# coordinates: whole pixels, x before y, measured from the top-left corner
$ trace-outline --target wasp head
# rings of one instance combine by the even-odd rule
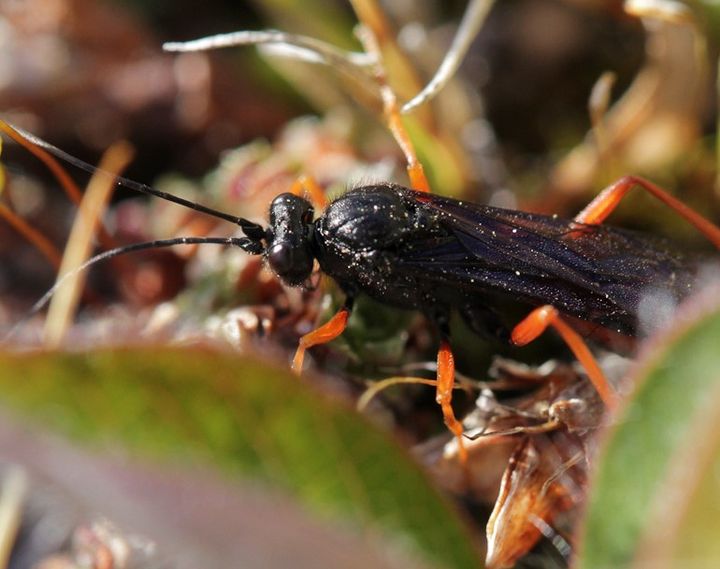
[[[270,236],[266,252],[267,259],[272,270],[286,284],[292,286],[298,286],[304,283],[310,276],[312,271],[314,258],[311,247],[311,232],[314,210],[308,201],[293,194],[284,193],[277,196],[271,203],[269,216],[270,224]]]

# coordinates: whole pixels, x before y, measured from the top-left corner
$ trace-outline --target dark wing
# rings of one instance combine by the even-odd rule
[[[397,269],[427,280],[437,280],[439,287],[448,282],[470,294],[496,292],[534,305],[551,304],[566,313],[628,333],[635,333],[640,302],[648,294],[661,294],[676,301],[688,295],[692,288],[701,259],[680,252],[665,240],[602,225],[584,225],[565,219],[483,206],[425,194],[412,193],[414,197],[428,213],[436,215],[448,236],[443,239],[419,243],[400,255]]]

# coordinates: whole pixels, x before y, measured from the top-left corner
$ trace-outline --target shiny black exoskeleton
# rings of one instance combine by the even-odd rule
[[[607,226],[578,224],[570,220],[479,205],[414,191],[391,183],[353,189],[330,204],[322,215],[313,221],[313,210],[308,200],[286,193],[274,199],[270,209],[270,226],[264,234],[264,253],[271,268],[283,282],[296,287],[308,281],[316,258],[322,271],[334,279],[351,300],[361,292],[389,305],[423,311],[443,327],[451,310],[456,308],[471,327],[479,332],[501,329],[492,309],[495,299],[502,298],[528,305],[552,304],[562,312],[631,335],[637,331],[639,305],[647,295],[659,291],[674,300],[684,298],[692,289],[698,261],[673,249],[663,240]]]
[[[310,278],[315,261],[347,293],[347,308],[361,292],[389,305],[422,311],[435,321],[446,336],[449,313],[456,308],[474,331],[498,335],[503,329],[494,310],[498,303],[536,306],[550,304],[564,313],[631,335],[637,333],[639,316],[658,307],[662,311],[691,292],[702,260],[671,247],[667,241],[602,225],[587,225],[564,219],[478,205],[415,191],[390,183],[355,188],[331,203],[316,220],[309,201],[289,193],[279,195],[271,204],[269,227],[185,199],[121,177],[115,177],[115,183],[239,225],[245,237],[178,237],[128,245],[103,252],[89,259],[76,271],[83,270],[100,261],[130,252],[186,244],[212,243],[239,247],[251,255],[263,255],[275,274],[289,286],[303,286]],[[28,134],[17,131],[20,136],[87,171],[93,172],[97,169]],[[28,317],[42,309],[60,285],[60,281],[33,306]]]

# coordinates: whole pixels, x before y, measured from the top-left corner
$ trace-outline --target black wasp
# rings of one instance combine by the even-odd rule
[[[269,228],[253,227],[243,248],[254,254],[263,254],[274,273],[287,284],[295,287],[308,281],[316,259],[322,271],[334,279],[346,295],[345,307],[327,324],[303,337],[293,365],[299,372],[305,348],[328,341],[343,332],[355,296],[364,293],[389,306],[420,310],[437,326],[442,339],[438,357],[438,401],[442,406],[445,420],[460,442],[462,459],[462,425],[456,420],[450,404],[455,369],[449,343],[449,317],[456,309],[472,330],[479,334],[506,335],[494,307],[497,301],[509,300],[529,306],[541,306],[513,331],[512,340],[520,345],[532,340],[549,325],[554,325],[580,360],[606,403],[613,404],[615,395],[581,338],[561,320],[560,312],[630,336],[637,334],[639,308],[643,298],[660,288],[675,303],[691,293],[701,264],[699,257],[681,253],[666,240],[599,224],[629,189],[638,184],[675,208],[676,200],[648,181],[627,176],[608,188],[574,220],[491,207],[451,199],[389,183],[354,188],[331,203],[317,219],[309,201],[288,192],[275,198],[270,207]],[[680,203],[679,212],[720,244],[720,231]]]
[[[330,204],[322,215],[314,219],[313,207],[306,199],[288,193],[277,196],[270,206],[270,226],[265,230],[253,229],[246,251],[266,256],[269,266],[282,281],[291,286],[301,285],[309,279],[315,258],[324,272],[335,280],[350,301],[361,292],[391,306],[421,310],[444,331],[451,309],[457,309],[470,327],[479,333],[500,332],[492,301],[505,295],[529,305],[551,304],[564,313],[634,336],[637,329],[637,312],[643,293],[660,283],[677,301],[692,291],[695,266],[663,240],[608,226],[581,224],[566,219],[480,205],[416,191],[394,184],[379,184],[353,189]]]
[[[309,200],[292,193],[279,194],[270,205],[268,227],[194,203],[121,177],[117,183],[240,225],[244,238],[193,237],[159,240],[106,251],[87,261],[81,269],[101,260],[131,251],[189,243],[215,243],[236,246],[253,255],[262,255],[275,275],[288,286],[304,286],[309,280],[316,260],[323,272],[335,280],[346,296],[344,307],[328,323],[302,337],[292,366],[300,372],[306,348],[330,341],[343,332],[355,298],[362,293],[390,306],[422,311],[436,326],[442,338],[438,358],[438,399],[449,427],[461,441],[462,427],[455,418],[450,404],[455,369],[449,343],[449,317],[456,310],[476,334],[507,337],[495,306],[507,300],[538,309],[512,331],[512,340],[521,345],[537,337],[548,325],[554,325],[582,363],[606,402],[612,403],[613,393],[581,338],[562,322],[561,313],[631,336],[638,332],[638,309],[646,294],[659,288],[675,302],[691,293],[701,264],[697,256],[681,252],[665,240],[600,224],[630,188],[640,185],[689,220],[719,247],[720,230],[656,185],[639,178],[626,176],[605,190],[573,220],[473,204],[388,183],[368,185],[348,191],[328,205],[318,218]],[[23,131],[21,136],[84,169],[96,169]],[[41,309],[56,289],[58,284],[34,306]]]

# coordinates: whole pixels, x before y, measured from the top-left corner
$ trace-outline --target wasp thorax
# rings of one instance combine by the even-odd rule
[[[272,236],[268,246],[266,255],[271,268],[280,279],[288,285],[295,286],[302,284],[308,279],[312,271],[314,258],[311,250],[310,239],[310,229],[313,219],[313,208],[307,200],[289,193],[285,193],[276,197],[271,204],[269,217]]]

